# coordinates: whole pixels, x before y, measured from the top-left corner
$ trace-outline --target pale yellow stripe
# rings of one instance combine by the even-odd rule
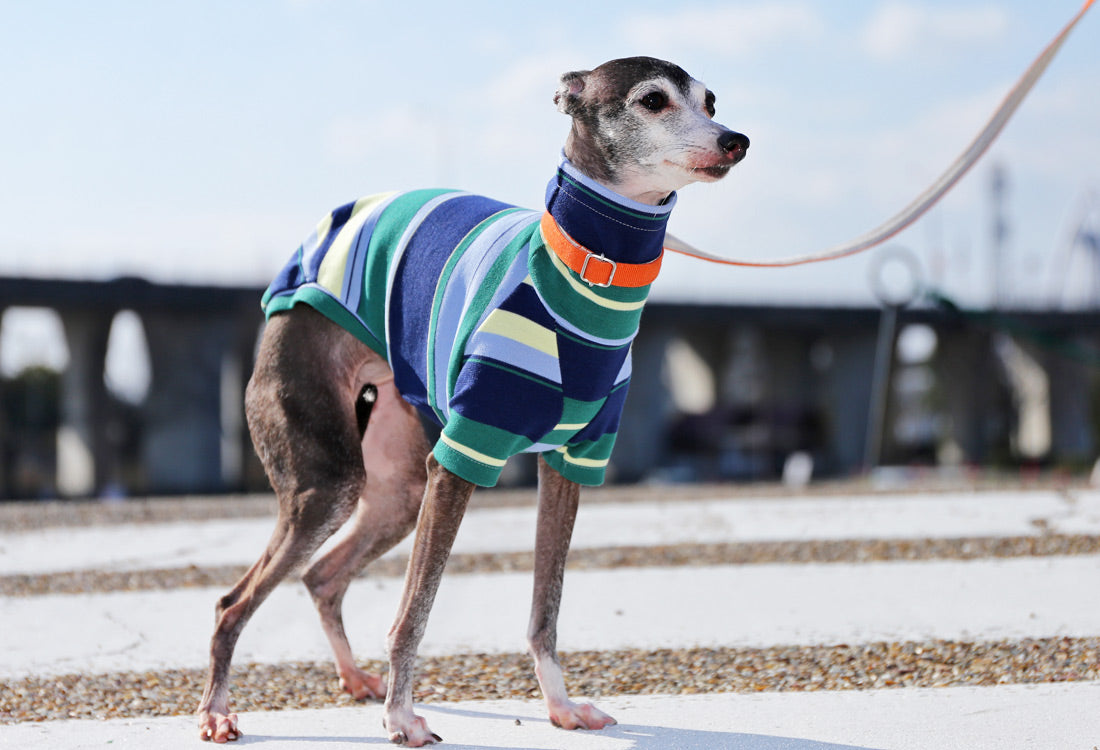
[[[374,207],[391,196],[392,192],[369,196],[358,201],[352,211],[352,216],[341,229],[327,252],[318,272],[318,284],[339,296],[342,292],[347,259],[353,241],[364,223],[371,214]],[[329,223],[325,227],[326,235],[331,224],[331,215],[321,224]],[[317,235],[322,236],[319,230]]]
[[[328,213],[318,224],[315,231],[318,246],[323,243],[332,226],[332,213]]]
[[[508,338],[556,358],[558,354],[556,333],[528,319],[514,313],[498,309],[490,314],[479,329],[480,332],[495,334]]]
[[[579,281],[571,275],[570,271],[554,252],[548,250],[548,254],[555,267],[559,272],[578,294],[607,309],[619,311],[631,311],[643,308],[646,300],[635,302],[623,302],[607,299],[598,294],[584,282]]]
[[[556,450],[562,454],[565,460],[569,463],[579,466],[591,468],[599,468],[606,467],[609,463],[609,459],[590,459],[571,456],[564,446]]]
[[[440,439],[447,445],[458,452],[474,460],[491,466],[502,467],[506,464],[506,461],[489,456],[459,443],[450,438],[445,434],[441,434]]]
[[[587,426],[588,423],[579,423],[575,424],[563,423],[557,425],[554,429],[555,431],[560,430],[578,430]]]

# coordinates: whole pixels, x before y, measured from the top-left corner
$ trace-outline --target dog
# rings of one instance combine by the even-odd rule
[[[553,101],[572,123],[541,213],[458,191],[426,190],[370,196],[335,210],[320,223],[263,295],[268,319],[244,400],[250,433],[278,500],[277,525],[263,555],[217,604],[208,680],[198,711],[201,738],[221,743],[242,735],[229,705],[229,666],[237,639],[250,616],[281,580],[311,559],[322,543],[354,515],[351,530],[338,545],[309,565],[303,576],[332,647],[341,687],[357,699],[384,698],[384,726],[390,741],[415,748],[441,741],[412,710],[413,661],[457,530],[475,486],[494,485],[510,455],[538,452],[538,502],[533,601],[528,637],[535,670],[553,725],[600,730],[615,720],[592,705],[570,701],[556,654],[556,624],[565,562],[582,485],[602,484],[630,377],[630,347],[650,285],[660,269],[666,223],[679,189],[690,183],[717,181],[745,156],[750,140],[714,121],[714,94],[675,64],[637,56],[562,75]],[[342,600],[351,578],[416,528],[400,607],[388,636],[389,680],[357,668],[342,623]],[[443,429],[432,446],[420,419],[431,419]]]

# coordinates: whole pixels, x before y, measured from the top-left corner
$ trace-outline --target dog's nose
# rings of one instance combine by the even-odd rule
[[[740,133],[732,131],[724,131],[718,138],[718,145],[723,151],[739,160],[743,158],[750,144],[749,138]]]

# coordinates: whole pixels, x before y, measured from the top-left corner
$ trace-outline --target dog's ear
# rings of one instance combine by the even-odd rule
[[[563,74],[560,79],[559,86],[554,96],[554,101],[559,111],[566,114],[571,115],[575,112],[580,96],[585,87],[585,78],[592,71],[574,71]]]

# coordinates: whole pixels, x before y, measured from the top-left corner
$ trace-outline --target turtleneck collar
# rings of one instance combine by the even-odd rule
[[[672,193],[662,205],[654,206],[640,203],[621,195],[598,183],[580,172],[563,153],[556,174],[548,184],[546,192],[546,208],[559,226],[578,243],[617,262],[647,263],[661,256],[667,221],[676,202],[676,194]]]

